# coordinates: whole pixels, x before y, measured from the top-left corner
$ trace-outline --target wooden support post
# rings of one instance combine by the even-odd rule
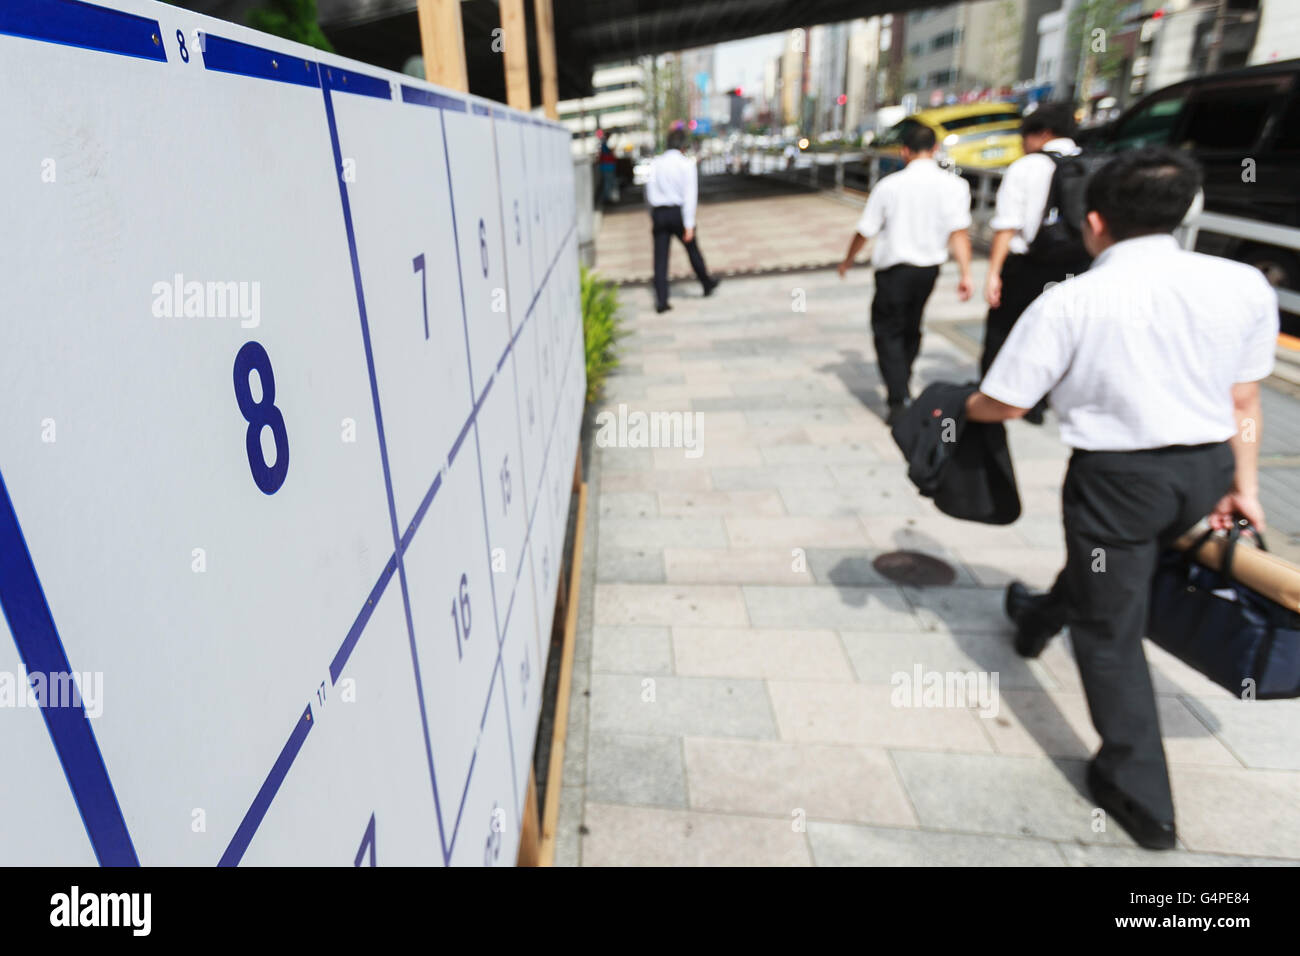
[[[530,767],[529,778],[521,828],[521,835],[517,861],[518,866],[536,867],[540,865],[540,820],[534,770]]]
[[[468,92],[468,83],[460,0],[416,0],[426,80],[450,89]]]
[[[552,0],[534,0],[534,7],[537,35],[538,59],[539,63],[542,100],[545,114],[549,119],[558,121],[558,94],[557,61],[555,46],[553,8]]]
[[[527,34],[523,0],[499,0],[502,31],[502,48],[504,64],[507,103],[510,107],[527,112],[532,106],[529,78]]]
[[[554,860],[567,733],[569,703],[571,690],[584,545],[587,487],[585,483],[579,483],[577,493],[577,511],[569,576],[567,604],[550,753],[550,760],[546,780],[546,797],[542,817],[540,853],[540,866],[551,866]],[[581,476],[581,448],[579,448],[575,471],[575,479]]]

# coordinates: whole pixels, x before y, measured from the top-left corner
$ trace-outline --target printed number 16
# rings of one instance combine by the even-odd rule
[[[470,600],[468,592],[467,574],[463,573],[460,578],[459,589],[459,600],[453,595],[451,611],[457,639],[458,659],[463,659],[463,643],[467,642],[470,633],[471,617]]]

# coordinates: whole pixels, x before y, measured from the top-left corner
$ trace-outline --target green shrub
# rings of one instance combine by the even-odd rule
[[[255,29],[331,52],[334,48],[318,24],[316,0],[267,0],[263,6],[249,10],[245,21]]]
[[[584,332],[588,404],[595,401],[601,393],[606,377],[618,364],[616,344],[621,332],[620,304],[617,287],[612,281],[603,280],[585,267],[580,267],[582,316]]]

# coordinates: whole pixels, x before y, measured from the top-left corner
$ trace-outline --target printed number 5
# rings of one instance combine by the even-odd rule
[[[275,406],[275,387],[274,376],[269,356],[261,344],[250,340],[241,348],[236,357],[233,371],[234,389],[240,411],[249,424],[246,434],[246,450],[253,479],[259,489],[267,495],[274,494],[284,484],[289,463],[289,448],[286,428],[282,412]],[[263,453],[261,436],[264,427],[270,427],[275,447],[275,462],[268,466]],[[253,371],[257,372],[262,394],[261,401],[253,401],[250,376]]]

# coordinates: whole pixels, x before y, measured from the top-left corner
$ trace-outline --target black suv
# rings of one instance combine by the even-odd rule
[[[1148,145],[1168,145],[1190,150],[1205,169],[1205,211],[1259,220],[1288,227],[1300,227],[1300,58],[1182,81],[1144,97],[1110,125],[1084,138],[1088,148],[1113,151]],[[1202,231],[1198,236],[1197,250],[1257,265],[1276,287],[1300,292],[1300,255],[1294,250]]]

